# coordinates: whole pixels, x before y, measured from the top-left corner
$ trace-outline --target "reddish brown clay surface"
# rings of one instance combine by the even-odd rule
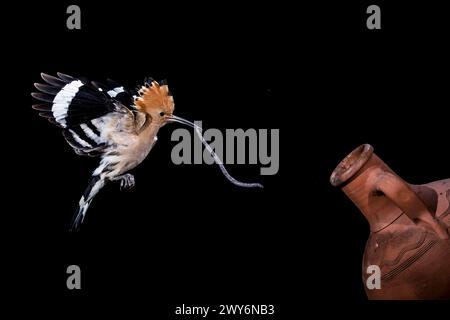
[[[359,209],[369,222],[371,231],[366,246],[362,265],[363,282],[369,299],[450,299],[450,179],[443,180],[421,185],[410,185],[399,177],[377,156],[373,152],[373,148],[366,144],[357,148],[342,161],[333,172],[330,179],[332,185],[340,187]],[[381,289],[368,289],[366,285],[367,269],[371,265],[378,265],[381,271]]]

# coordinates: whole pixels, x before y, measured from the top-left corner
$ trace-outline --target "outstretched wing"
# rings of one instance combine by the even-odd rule
[[[133,121],[133,95],[122,86],[110,80],[105,84],[96,83],[59,73],[57,78],[46,74],[41,74],[42,78],[46,83],[36,83],[35,87],[41,92],[33,92],[32,96],[43,103],[33,105],[34,109],[40,111],[39,115],[46,118],[51,122],[62,128],[65,139],[70,144],[77,154],[95,156],[100,155],[107,146],[112,142],[108,140],[108,135],[103,132],[110,124],[112,118]]]

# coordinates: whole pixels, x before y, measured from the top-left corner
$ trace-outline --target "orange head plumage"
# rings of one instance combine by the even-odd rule
[[[139,96],[134,100],[134,104],[139,110],[148,114],[152,117],[152,121],[154,121],[163,125],[168,117],[172,116],[174,109],[174,102],[173,97],[170,92],[167,83],[163,80],[160,84],[156,81],[152,80],[145,83],[138,91]]]

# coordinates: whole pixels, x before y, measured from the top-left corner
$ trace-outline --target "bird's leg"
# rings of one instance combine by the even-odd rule
[[[115,181],[120,180],[120,189],[131,189],[135,184],[135,179],[133,175],[131,174],[125,174],[123,175],[122,175],[115,177],[112,179],[111,180]]]

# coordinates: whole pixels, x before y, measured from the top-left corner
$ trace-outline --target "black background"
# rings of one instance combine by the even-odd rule
[[[16,271],[11,278],[19,298],[26,297],[40,309],[62,315],[83,312],[92,307],[102,315],[124,311],[130,319],[138,316],[163,319],[172,316],[177,304],[275,304],[278,317],[288,319],[310,310],[320,315],[328,309],[312,307],[310,302],[329,303],[338,302],[337,312],[349,312],[344,306],[359,306],[382,314],[386,304],[368,305],[361,280],[361,261],[368,230],[367,222],[343,193],[329,185],[329,174],[346,154],[362,143],[372,143],[377,154],[408,182],[423,183],[449,177],[448,154],[448,76],[449,72],[448,26],[444,8],[432,2],[376,2],[382,9],[382,30],[366,30],[366,8],[371,2],[349,3],[338,1],[309,4],[216,2],[161,3],[153,1],[110,3],[80,1],[82,30],[66,29],[67,3],[16,4],[5,14],[13,18],[3,28],[7,42],[6,61],[15,73],[9,77],[11,105],[7,106],[8,166],[6,170],[11,192],[7,194],[18,229],[4,225],[13,256],[8,263]],[[174,95],[177,115],[192,120],[203,120],[204,128],[280,128],[280,170],[276,176],[259,176],[258,165],[229,165],[230,173],[243,180],[263,182],[264,190],[239,189],[225,181],[216,165],[173,165],[170,159],[172,130],[177,126],[167,126],[160,130],[158,143],[141,165],[132,171],[137,181],[133,191],[121,192],[116,184],[109,184],[94,200],[80,233],[68,234],[68,224],[97,160],[76,157],[57,129],[44,121],[31,109],[33,84],[40,81],[39,72],[53,74],[58,71],[97,80],[111,78],[132,88],[145,77],[167,78]],[[71,264],[81,265],[82,291],[66,290],[66,267]],[[66,312],[56,312],[61,305]]]

